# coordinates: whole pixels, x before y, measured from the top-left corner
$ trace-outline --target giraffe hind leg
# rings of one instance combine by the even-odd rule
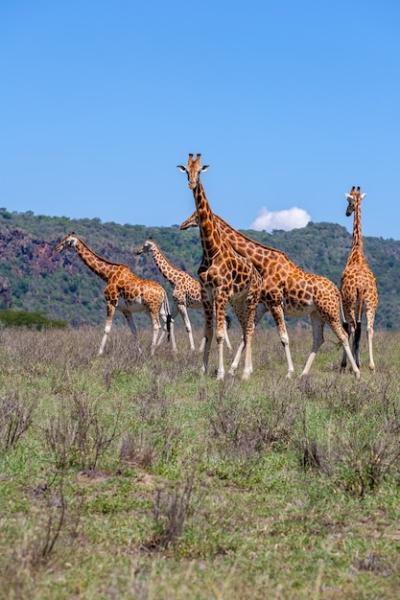
[[[239,365],[242,353],[245,346],[244,340],[242,336],[242,338],[238,348],[231,366],[229,370],[229,374],[233,376]],[[255,328],[259,322],[260,322],[264,315],[267,311],[267,308],[264,303],[259,303],[256,309],[255,322]]]
[[[373,345],[372,340],[373,342],[374,328],[374,321],[375,313],[371,310],[367,310],[366,314],[367,318],[367,337],[368,341],[369,359],[369,369],[374,372],[375,366],[373,355]]]
[[[191,351],[195,351],[195,346],[193,336],[191,324],[188,314],[186,305],[184,304],[178,304],[177,308],[180,314],[185,325],[185,328],[187,332],[189,338],[189,342]]]
[[[137,329],[135,324],[131,313],[129,312],[125,312],[127,313],[124,313],[125,318],[134,338],[136,348],[139,353],[142,353],[142,351],[139,343]]]
[[[357,366],[350,348],[349,337],[346,333],[341,324],[340,320],[332,320],[329,324],[339,340],[342,344],[343,348],[350,363],[353,371],[355,375],[356,379],[360,379],[360,371]]]
[[[356,325],[356,326],[353,339],[353,345],[352,349],[354,358],[358,368],[360,368],[360,342],[362,325],[361,321],[358,321]]]
[[[302,373],[301,372],[301,376],[306,376],[309,372],[318,351],[324,341],[323,332],[324,327],[324,323],[318,313],[312,313],[311,318],[313,341],[312,349]]]
[[[342,372],[346,370],[347,364],[347,355],[345,350],[343,349],[342,359],[340,368]],[[345,321],[343,321],[342,326],[348,336],[349,337],[350,337],[349,332],[350,334],[349,328],[349,324]]]

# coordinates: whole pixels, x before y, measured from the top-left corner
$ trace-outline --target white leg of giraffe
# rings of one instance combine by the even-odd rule
[[[158,336],[160,331],[160,327],[159,323],[155,322],[153,322],[153,334],[151,347],[151,351],[150,353],[153,357],[157,346]]]
[[[229,351],[232,352],[233,350],[229,337],[228,333],[228,329],[226,321],[225,322],[224,335],[224,339],[226,344]]]
[[[287,374],[287,378],[291,378],[294,372],[294,368],[290,350],[289,339],[286,326],[284,313],[282,305],[272,306],[271,305],[270,310],[275,322],[279,334],[280,340],[284,348],[287,364],[288,370]]]
[[[229,375],[234,375],[239,365],[241,356],[245,345],[243,338],[240,343],[237,351],[233,361],[229,370]]]
[[[224,335],[226,322],[225,319],[226,310],[228,302],[228,297],[225,292],[221,292],[216,299],[215,305],[216,327],[216,333],[218,349],[218,361],[217,380],[223,380],[225,375],[224,360]]]
[[[202,299],[205,317],[204,342],[204,348],[203,363],[202,372],[207,374],[208,370],[209,357],[213,334],[214,323],[213,314],[213,305],[208,299],[207,292],[202,291]]]
[[[375,371],[375,365],[373,355],[373,347],[374,325],[374,315],[367,311],[367,335],[369,355],[369,367],[371,371]]]
[[[177,348],[175,336],[174,326],[174,322],[171,318],[170,325],[170,338],[172,347],[172,351],[176,353],[177,352]]]
[[[202,353],[204,350],[205,345],[206,341],[206,337],[204,336],[203,336],[199,346],[199,353]]]
[[[137,329],[135,324],[131,312],[126,312],[128,313],[124,313],[127,323],[131,331],[135,341],[135,345],[139,353],[142,353],[142,351],[139,343]]]
[[[356,363],[350,347],[349,341],[349,337],[342,325],[340,319],[330,323],[330,325],[337,337],[341,342],[346,356],[350,363],[356,378],[356,379],[360,379],[360,371]]]
[[[177,309],[179,312],[184,322],[185,327],[188,334],[190,346],[191,351],[195,351],[195,347],[192,330],[191,323],[188,315],[187,308],[184,304],[178,304]]]
[[[355,361],[349,345],[348,340],[345,340],[347,341],[343,343],[344,350],[351,365],[354,373],[356,377],[356,379],[360,379],[360,371]]]
[[[240,343],[233,361],[229,370],[229,375],[234,375],[240,363],[241,356],[245,345],[244,341],[242,336],[242,339]],[[255,327],[259,323],[262,318],[267,311],[266,305],[261,303],[257,305],[255,321]]]
[[[115,311],[115,307],[113,304],[109,303],[107,305],[107,317],[105,326],[104,330],[104,334],[99,348],[98,355],[100,356],[103,354],[104,350],[107,340],[109,334],[111,330],[113,318]]]
[[[316,355],[324,340],[323,335],[324,322],[321,319],[318,313],[311,313],[310,317],[311,319],[313,338],[313,343],[312,350],[308,358],[305,366],[301,375],[302,376],[308,375],[309,372]]]

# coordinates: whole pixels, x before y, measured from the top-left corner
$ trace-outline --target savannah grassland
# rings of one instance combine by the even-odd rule
[[[377,373],[372,376],[364,366],[359,384],[350,373],[339,374],[340,351],[330,334],[307,380],[285,380],[285,358],[274,331],[258,331],[255,340],[255,374],[249,382],[227,379],[223,386],[210,377],[199,377],[199,355],[190,356],[183,331],[177,331],[182,347],[175,358],[166,345],[154,359],[134,354],[128,331],[114,329],[106,357],[96,358],[101,328],[73,330],[23,331],[5,329],[0,332],[0,592],[1,598],[63,599],[206,599],[399,598],[400,585],[400,384],[399,380],[400,334],[378,332],[375,338]],[[299,373],[311,344],[310,332],[291,333],[294,363]],[[149,344],[150,331],[143,331],[143,344]]]

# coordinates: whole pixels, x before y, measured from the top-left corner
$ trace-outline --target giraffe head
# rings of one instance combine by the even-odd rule
[[[193,157],[193,154],[189,154],[188,159],[187,165],[178,165],[177,168],[182,172],[187,174],[189,189],[193,190],[196,188],[200,180],[200,174],[208,169],[209,165],[201,166],[201,154],[197,153],[195,160]]]
[[[351,216],[355,209],[359,205],[366,194],[361,192],[360,186],[356,187],[354,185],[351,189],[350,193],[346,193],[346,197],[348,202],[348,205],[346,211],[346,216]]]
[[[143,244],[143,245],[136,249],[134,253],[138,255],[149,253],[152,251],[155,246],[155,244],[151,239],[147,239]]]
[[[180,226],[180,230],[184,230],[188,229],[192,227],[198,227],[198,216],[197,211],[194,211],[191,216],[186,219]]]
[[[55,250],[58,252],[64,251],[63,250],[68,247],[75,248],[78,242],[78,236],[73,232],[71,232],[61,240],[56,246]]]

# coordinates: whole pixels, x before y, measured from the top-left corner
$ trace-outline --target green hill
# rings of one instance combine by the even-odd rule
[[[58,255],[54,250],[55,242],[72,230],[82,237],[99,254],[111,260],[127,263],[137,274],[162,280],[150,257],[135,257],[132,250],[150,236],[155,239],[166,254],[176,265],[192,273],[196,273],[201,254],[198,232],[196,228],[182,233],[177,227],[147,227],[140,225],[121,225],[114,223],[103,223],[98,219],[74,219],[36,215],[31,212],[18,213],[0,209],[0,307],[42,312],[52,319],[63,319],[73,324],[102,322],[104,318],[103,282],[88,270],[71,250]],[[264,243],[285,251],[289,257],[308,270],[325,275],[338,284],[351,244],[351,236],[344,227],[330,223],[310,223],[307,227],[289,232],[277,231],[272,234],[247,230],[246,234]],[[377,326],[390,329],[400,329],[400,241],[371,237],[366,237],[365,250],[370,264],[378,279],[380,302],[377,318]]]

